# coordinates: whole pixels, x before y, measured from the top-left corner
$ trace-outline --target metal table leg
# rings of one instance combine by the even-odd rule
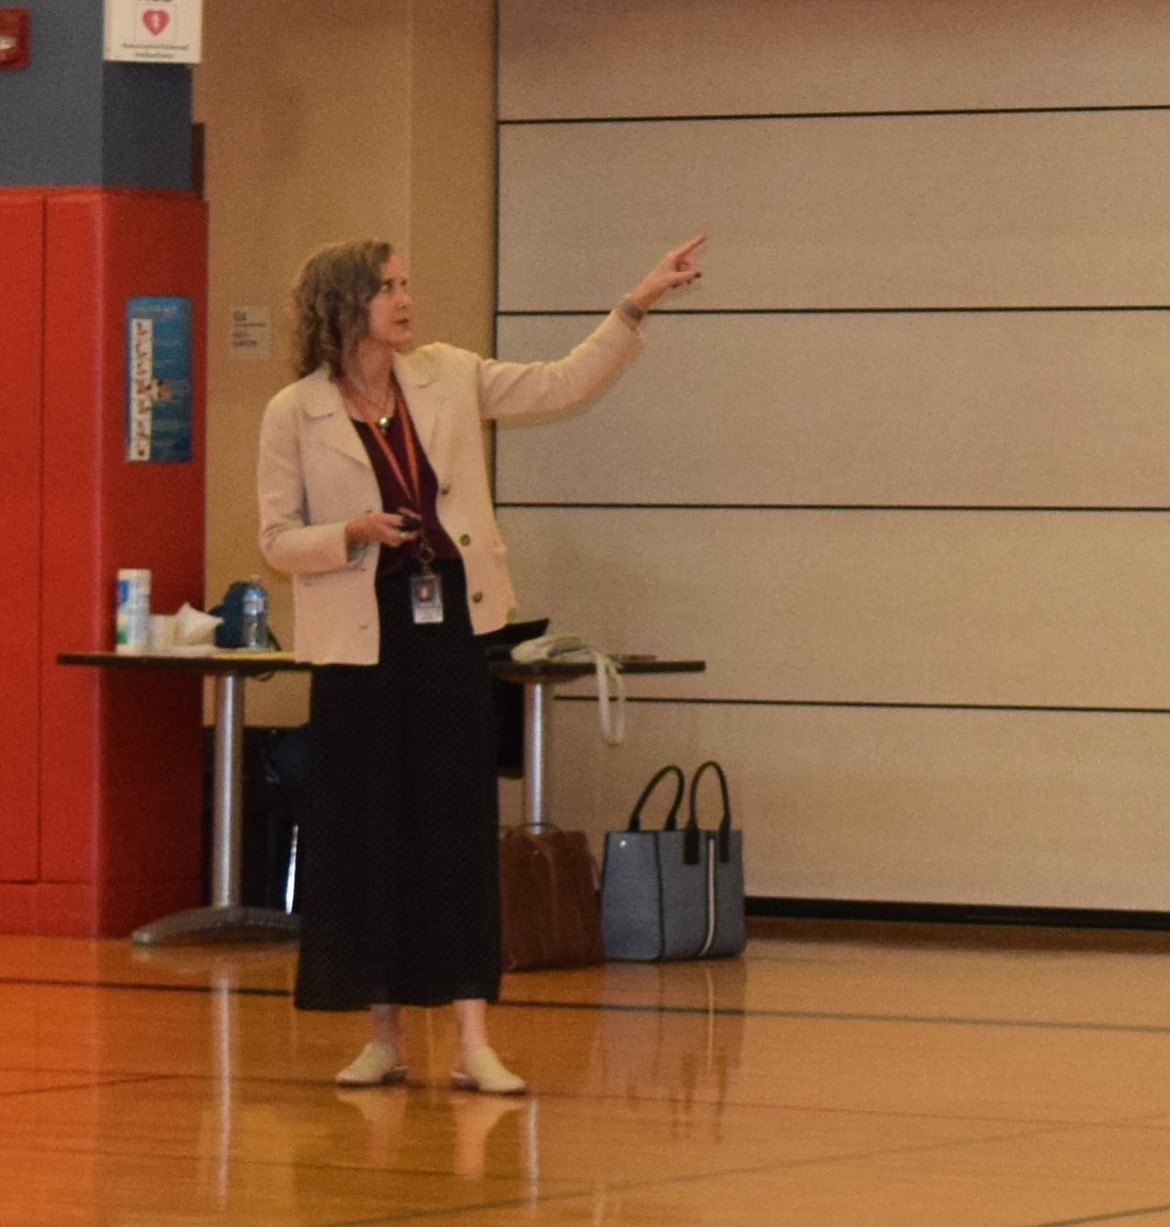
[[[553,683],[546,681],[524,682],[524,783],[522,816],[525,823],[538,828],[549,825],[547,802],[550,790]]]
[[[245,676],[239,672],[223,672],[215,675],[215,724],[212,877],[212,905],[179,912],[136,929],[131,936],[136,945],[154,945],[184,941],[287,940],[296,936],[299,928],[298,917],[275,909],[247,907],[240,904],[243,824],[243,752]]]

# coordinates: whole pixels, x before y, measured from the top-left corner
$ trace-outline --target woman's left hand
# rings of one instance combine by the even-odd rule
[[[703,275],[698,267],[698,259],[702,245],[706,242],[708,236],[704,233],[668,252],[650,271],[636,287],[625,296],[640,310],[647,311],[668,291],[692,283]]]

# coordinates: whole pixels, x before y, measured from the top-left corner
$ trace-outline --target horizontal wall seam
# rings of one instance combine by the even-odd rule
[[[1170,513],[1170,506],[1112,505],[1095,506],[1028,504],[981,505],[977,504],[880,504],[858,503],[843,504],[799,503],[668,503],[636,502],[558,502],[497,500],[495,507],[500,510],[585,511],[669,511],[710,512],[714,511],[767,512],[930,513],[938,514],[961,513],[1005,514],[1102,515],[1164,515]]]
[[[1164,313],[1170,311],[1169,304],[1063,304],[1009,305],[858,307],[853,306],[807,307],[653,308],[654,316],[724,316],[926,315],[1112,313]],[[601,308],[558,309],[496,309],[497,318],[552,318],[605,317],[612,308],[608,306]]]
[[[960,712],[1033,713],[1085,715],[1170,716],[1170,708],[1128,706],[1058,704],[1029,704],[872,700],[762,699],[731,697],[645,697],[627,694],[625,702],[650,705],[777,708],[820,708],[870,710],[910,710]],[[588,694],[575,695],[558,693],[554,696],[557,702],[597,703],[597,696]]]
[[[763,122],[788,122],[906,118],[1087,114],[1120,114],[1170,111],[1170,104],[1152,103],[1002,107],[930,108],[777,112],[731,112],[714,114],[688,113],[661,115],[569,116],[551,117],[499,118],[496,123],[501,128],[564,126],[694,123]]]

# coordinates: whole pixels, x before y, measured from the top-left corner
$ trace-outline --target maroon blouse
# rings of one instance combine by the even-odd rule
[[[436,559],[459,559],[459,551],[439,522],[436,509],[438,486],[437,478],[427,456],[415,436],[422,507],[413,507],[414,499],[398,480],[374,434],[374,429],[365,422],[350,418],[370,458],[379,487],[384,511],[397,514],[400,507],[411,508],[422,522],[422,536],[434,552]],[[422,546],[422,540],[400,547],[381,545],[377,569],[378,577],[392,575],[414,567]],[[403,424],[404,414],[397,411],[390,420],[386,440],[404,474],[409,474]]]

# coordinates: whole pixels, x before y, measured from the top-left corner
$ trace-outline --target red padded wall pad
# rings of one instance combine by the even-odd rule
[[[41,473],[42,272],[44,245],[44,200],[41,192],[0,190],[0,234],[3,238],[0,279],[0,472],[0,517],[7,543],[4,553],[4,630],[0,638],[0,882],[31,882],[38,875],[40,599]]]
[[[153,575],[152,608],[163,613],[203,601],[207,235],[206,205],[187,193],[67,190],[46,193],[43,430],[43,537],[41,629],[41,843],[38,931],[121,935],[158,915],[200,903],[202,819],[202,684],[197,676],[161,671],[127,673],[56,665],[60,651],[107,649],[113,646],[115,574],[120,567],[147,567]],[[193,300],[194,460],[180,463],[131,463],[125,459],[127,301],[141,296],[178,296]]]

